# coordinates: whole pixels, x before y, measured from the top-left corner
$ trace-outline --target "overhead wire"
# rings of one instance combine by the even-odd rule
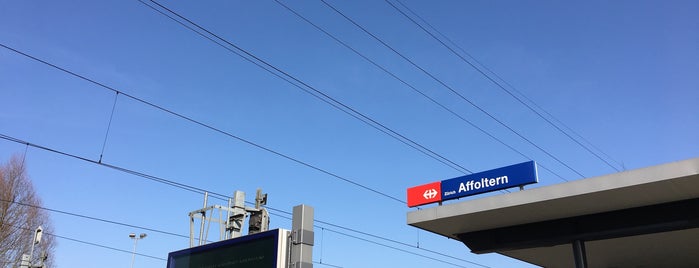
[[[161,107],[145,101],[126,94],[128,97],[138,101],[143,102],[148,105],[150,105],[156,108],[161,110],[172,114],[178,116],[185,118],[183,119],[187,119],[189,118],[180,115],[169,110],[165,109]],[[117,93],[121,93],[123,92],[110,88],[107,89],[113,90]],[[135,175],[142,174],[138,176],[140,176],[145,174],[137,172],[133,174]],[[105,164],[104,166],[110,167],[112,165]],[[65,69],[61,69],[60,67],[57,68],[60,70],[66,71]],[[101,161],[97,161],[97,164],[101,164]],[[119,169],[113,166],[110,168],[113,168],[119,170]],[[87,79],[89,81],[94,83],[94,81]],[[75,75],[74,73],[68,72],[70,73]],[[188,120],[192,121],[192,118]],[[193,189],[187,189],[191,191]],[[9,49],[9,48],[3,45],[5,47]],[[200,123],[198,124],[204,124],[202,123],[198,122]],[[127,172],[127,171],[122,170],[122,171]],[[93,161],[94,163],[94,160],[90,160]],[[13,50],[15,49],[10,49]],[[207,126],[209,125],[204,125]]]
[[[70,241],[88,245],[111,250],[130,254],[134,254],[138,256],[164,261],[167,261],[167,259],[159,257],[141,253],[125,250],[100,244],[77,239],[59,235],[52,233],[45,232],[44,234],[50,236]],[[325,263],[316,261],[311,261],[314,263],[320,265],[329,267],[342,268],[343,266],[334,265],[326,262]],[[12,227],[20,229],[32,231],[27,228],[12,226]],[[4,262],[7,263],[13,263],[11,262]]]
[[[15,201],[0,199],[0,203],[1,202],[11,203],[23,206],[30,207],[47,211],[54,213],[66,215],[90,220],[106,223],[143,230],[151,232],[163,234],[178,237],[185,238],[189,238],[189,236],[179,234],[171,232],[159,230],[154,228],[146,227],[125,223],[115,221],[102,218],[94,217],[66,211],[44,207]],[[325,266],[334,267],[342,267],[335,265],[314,261],[314,262]],[[83,241],[78,241],[76,242],[87,243]],[[137,255],[146,256],[148,255],[137,254]],[[207,242],[216,242],[208,240]],[[60,237],[66,239],[70,238]]]
[[[0,138],[17,143],[55,153],[112,169],[178,188],[188,191],[200,194],[209,193],[222,200],[228,200],[226,195],[209,191],[199,188],[140,172],[109,164],[103,161],[102,162],[57,150],[47,147],[25,141],[0,133]],[[185,116],[177,113],[114,88],[56,65],[0,43],[0,46],[33,60],[39,62],[76,77],[109,90],[157,109],[176,116],[225,134],[232,135]],[[353,231],[359,233],[377,238],[382,238],[382,237],[355,230]],[[394,240],[383,238],[388,241],[402,244],[408,246],[412,245]],[[342,227],[325,221],[321,223],[331,225],[337,227]],[[443,256],[449,257],[468,262],[470,261],[446,255]],[[249,143],[247,140],[234,136],[235,138],[243,141]],[[430,252],[430,249],[420,248],[422,250]],[[354,229],[343,227],[346,231]],[[440,254],[435,251],[431,251],[431,253]],[[406,202],[401,200],[402,204]]]
[[[182,184],[174,183],[172,181],[164,180],[159,179],[159,178],[142,173],[129,170],[110,165],[105,163],[100,163],[103,161],[96,161],[81,157],[60,152],[60,151],[50,149],[46,147],[38,147],[32,143],[32,147],[38,148],[51,151],[55,153],[64,154],[62,155],[73,157],[83,160],[87,160],[96,164],[100,165],[135,175],[150,179],[173,186],[187,190],[201,193],[201,191],[195,187],[183,187]],[[181,117],[190,121],[194,121],[171,111],[143,100],[127,94],[124,94],[128,97],[156,108],[171,114]],[[63,71],[82,78],[93,83],[95,83],[101,86],[114,91],[117,94],[124,93],[120,91],[112,88],[110,88],[105,86],[92,80],[86,78],[51,64],[47,64],[53,67]],[[17,52],[17,51],[8,47],[3,45],[4,47]],[[3,138],[10,137],[3,134]],[[40,60],[39,61],[43,63],[48,63]],[[19,53],[27,56],[29,56],[23,53]],[[31,144],[27,143],[25,144],[28,146]],[[37,59],[30,56],[30,58]],[[195,122],[201,124],[203,123]]]
[[[251,63],[273,75],[300,89],[308,94],[345,113],[371,127],[376,129],[410,147],[417,150],[431,158],[432,158],[456,170],[460,171],[465,168],[457,166],[458,164],[455,166],[439,158],[424,151],[415,145],[410,143],[406,140],[401,139],[397,136],[395,136],[388,131],[377,126],[350,111],[343,109],[343,107],[316,93],[296,83],[289,78],[282,75],[254,60],[246,56],[217,40],[178,20],[172,16],[140,0],[137,0],[140,2],[164,16],[165,16],[200,36],[214,43],[232,53]]]
[[[509,90],[502,84],[497,81],[496,78],[503,82],[523,96],[530,102],[534,103],[539,109],[543,109],[527,97],[492,70],[484,65],[460,47],[458,48],[474,61],[473,62],[465,58],[460,54],[411,17],[398,7],[388,0],[383,0],[387,3],[394,9],[447,49],[461,60],[471,67],[499,88],[504,91],[550,125],[600,160],[610,167],[618,172],[618,168],[576,139],[533,107],[517,96],[513,92]],[[455,43],[435,28],[424,19],[414,12],[399,0],[394,0],[397,2],[412,14],[417,17],[427,25],[434,31],[454,45]],[[487,73],[476,66],[477,63],[489,72],[494,74],[495,78],[492,77]],[[552,115],[544,110],[548,115],[552,117]],[[557,121],[562,124],[558,119]]]
[[[66,215],[74,217],[81,218],[89,220],[102,222],[125,227],[136,228],[141,230],[173,236],[178,237],[185,238],[189,238],[189,236],[179,234],[171,232],[159,230],[154,228],[139,226],[105,219],[91,216],[88,216],[72,212],[65,211],[57,209],[49,208],[41,206],[10,200],[0,199],[0,202],[11,203],[27,207],[44,210],[49,212]]]
[[[319,219],[314,219],[314,221],[319,224],[314,224],[315,227],[323,229],[327,229],[327,225],[328,226],[340,229],[354,233],[369,237],[404,246],[421,250],[430,253],[444,257],[476,265],[482,266],[484,265],[461,258],[456,257],[437,251],[421,247],[418,245],[414,245],[404,242],[393,239],[388,238],[351,228],[350,228]],[[273,211],[290,215],[291,213],[268,207],[265,207]],[[288,220],[293,220],[290,217],[277,214],[278,217],[284,218]],[[336,233],[340,231],[335,230]]]
[[[234,139],[254,147],[304,166],[364,189],[374,193],[406,205],[404,200],[390,195],[340,175],[298,159],[291,156],[269,148],[221,129],[176,112],[122,91],[64,68],[51,63],[28,54],[8,46],[0,42],[0,46],[40,63],[44,64],[61,71],[96,85],[100,87],[120,94],[131,99],[176,117]]]
[[[298,88],[327,103],[333,107],[363,122],[432,158],[456,170],[472,172],[470,170],[396,131],[355,109],[296,77],[228,40],[209,30],[158,2],[153,0],[147,0],[161,8],[159,9],[147,3],[143,0],[136,0],[141,3],[201,36],[205,36],[207,40],[213,41],[212,38],[224,43],[233,48],[237,51],[235,55],[239,56],[250,62],[254,62],[255,65],[269,72],[276,72],[275,76],[287,78],[283,80]],[[214,42],[220,46],[223,45],[218,42]]]
[[[414,245],[396,240],[387,238],[372,234],[357,230],[334,224],[320,220],[315,221],[329,226],[350,231],[366,236],[378,239],[413,248],[417,249],[437,255],[469,263],[480,266],[485,267],[481,264],[464,259],[452,256],[438,251],[432,250],[422,247],[418,245]]]
[[[104,162],[100,162],[83,157],[58,150],[26,141],[1,133],[0,134],[1,139],[54,153],[67,157],[120,171],[129,174],[178,188],[188,191],[201,194],[208,193],[214,198],[227,201],[229,197],[223,194],[205,190],[200,188],[176,182],[156,176],[134,171],[126,168],[108,164]],[[421,247],[417,247],[409,244],[392,239],[376,235],[324,221],[314,219],[315,222],[328,226],[330,226],[377,239],[397,244],[446,257],[481,266],[483,265],[464,259],[451,256]],[[407,251],[403,249],[397,249],[396,247],[370,240],[361,238],[335,230],[325,228],[325,229],[354,238],[372,243],[418,256],[423,255],[413,252]],[[288,215],[292,214],[289,212],[265,206],[267,209],[271,210],[270,215],[274,212],[279,212]],[[120,224],[114,221],[100,220],[99,221],[115,224]],[[93,217],[86,216],[82,218],[92,219]],[[284,218],[291,219],[285,216],[277,215]],[[134,225],[133,227],[145,229]],[[97,217],[92,220],[97,220]]]
[[[134,252],[127,250],[120,249],[95,243],[89,242],[68,237],[62,236],[56,234],[46,233],[46,235],[52,235],[55,237],[71,241],[80,243],[99,247],[108,249],[136,255],[149,258],[163,261],[167,261],[166,259],[154,256],[136,252]]]
[[[395,250],[413,254],[424,258],[429,259],[447,264],[458,267],[468,267],[466,266],[465,266],[450,262],[438,259],[428,256],[421,254],[419,254],[402,249],[393,246],[381,244],[382,246],[390,248]],[[330,232],[336,233],[363,241],[370,242],[371,240],[364,238],[362,238],[355,236],[337,232],[332,230],[327,230]],[[489,266],[487,266],[475,263],[469,262],[469,263],[477,265],[483,267],[489,268]]]
[[[159,257],[141,253],[133,252],[134,251],[125,250],[100,244],[77,239],[59,235],[58,234],[46,232],[44,230],[43,235],[47,235],[66,240],[79,243],[93,246],[107,249],[111,250],[130,254],[134,254],[140,256],[163,261],[167,261],[166,259]],[[34,230],[27,228],[19,226],[11,226],[14,228],[21,229],[27,231],[34,231]]]
[[[117,94],[121,94],[129,98],[162,111],[203,126],[235,138],[247,143],[249,142],[231,134],[215,128],[185,116],[129,94],[71,71],[35,57],[15,49],[1,43],[0,46],[36,61],[44,64],[74,76],[114,92]],[[136,171],[123,168],[106,163],[67,153],[57,150],[24,141],[2,134],[0,138],[34,147],[40,149],[85,161],[144,178],[196,193],[203,194],[205,190],[161,178]],[[256,144],[250,144],[258,147]],[[422,247],[421,250],[427,250]],[[283,157],[288,158],[288,157],[282,155]],[[270,150],[265,148],[261,149]]]
[[[217,39],[230,45],[257,60],[257,62],[234,50],[211,37],[206,35],[189,25],[158,9],[142,0],[136,0],[139,2],[170,19],[200,36],[214,43],[283,80],[328,104],[378,130],[438,161],[456,170],[466,174],[474,173],[469,169],[464,167],[425,147],[381,124],[359,112],[301,81],[241,48],[227,40],[213,33],[155,1],[149,0],[152,2],[176,16],[186,21],[209,34]],[[474,127],[484,132],[484,130],[474,124],[406,82],[352,48],[347,46],[350,49],[383,70],[387,72],[428,99],[465,121]],[[534,160],[490,134],[486,132],[489,136],[528,159]],[[562,180],[567,181],[565,178],[543,165],[539,164],[541,168],[550,172]],[[296,14],[296,12],[290,9],[283,4],[278,2],[280,4]],[[307,87],[306,89],[293,81],[296,81]],[[273,71],[266,67],[266,65],[279,72],[279,73]],[[341,43],[344,43],[326,32],[326,33]],[[510,191],[506,189],[500,191],[509,193]],[[313,23],[304,18],[307,22]]]
[[[338,43],[385,73],[411,89],[431,102],[484,134],[523,157],[529,160],[535,160],[521,152],[521,151],[506,143],[501,139],[479,126],[447,106],[435,99],[431,97],[424,92],[408,82],[378,63],[329,32],[307,18],[295,10],[279,0],[274,0],[277,4],[281,6],[291,13],[312,26],[317,30],[321,32]],[[538,164],[541,168],[548,171],[560,179],[566,181],[566,179],[546,166],[539,163]]]
[[[584,178],[585,176],[577,170],[534,142],[517,131],[510,126],[487,111],[459,92],[451,86],[447,84],[403,54],[398,51],[354,20],[331,4],[324,0],[320,0],[327,7],[339,15],[371,37],[419,70],[423,73],[466,102],[505,128],[542,152],[557,162],[581,177]]]

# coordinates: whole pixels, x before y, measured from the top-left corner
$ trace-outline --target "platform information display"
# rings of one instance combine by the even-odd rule
[[[289,231],[278,229],[268,231],[213,243],[169,253],[168,258],[167,268],[279,268],[284,267],[286,256],[286,238]]]
[[[407,192],[408,206],[411,207],[454,199],[477,194],[530,184],[537,183],[538,179],[536,164],[534,161],[530,161],[522,163],[454,178],[409,188]]]

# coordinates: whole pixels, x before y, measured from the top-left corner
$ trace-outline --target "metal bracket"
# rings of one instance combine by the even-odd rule
[[[292,233],[292,243],[295,244],[301,244],[313,246],[314,244],[314,231],[307,230],[303,229],[299,230],[294,230]]]

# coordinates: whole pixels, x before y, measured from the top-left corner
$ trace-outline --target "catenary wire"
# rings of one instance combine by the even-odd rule
[[[59,238],[71,241],[85,244],[104,248],[113,250],[127,253],[131,254],[135,254],[139,256],[146,257],[158,260],[165,261],[166,261],[166,259],[154,256],[144,254],[140,253],[136,253],[126,250],[119,249],[99,244],[76,239],[58,235],[47,233],[45,234],[50,235],[52,235]]]
[[[486,65],[479,61],[455,42],[432,25],[402,2],[398,0],[395,0],[402,6],[440,36],[444,38],[447,42],[455,47],[460,51],[485,70],[496,77],[498,80],[502,81],[505,85],[524,98],[528,102],[552,119],[571,133],[572,133],[593,148],[621,167],[623,171],[625,168],[623,163],[617,160],[592,143],[556,117],[520,91],[506,80],[500,76]]]
[[[289,79],[282,79],[310,94],[317,98],[321,98],[325,102],[338,109],[390,136],[434,159],[450,167],[462,172],[465,171],[472,172],[470,170],[413,140],[379,122],[330,96],[311,85],[290,74],[228,40],[212,32],[180,14],[157,2],[152,0],[149,1],[161,8],[159,9],[154,7],[144,2],[144,0],[137,0],[152,9],[201,36],[205,33],[222,42],[234,48],[241,53],[234,53],[250,62],[254,60],[256,65],[264,69],[269,72],[276,72],[278,77],[282,76]],[[163,10],[176,17],[171,16],[162,11]],[[223,45],[218,42],[215,42],[220,46]],[[210,41],[212,38],[206,37]],[[181,21],[185,21],[188,25]]]
[[[377,130],[426,155],[458,171],[469,170],[439,155],[432,154],[407,140],[393,134],[389,131],[364,119],[360,116],[350,111],[322,96],[296,83],[289,78],[282,75],[266,67],[260,63],[249,58],[244,55],[209,36],[180,21],[168,14],[140,0],[139,1],[150,8],[174,21],[184,27],[192,31],[198,35],[212,42],[234,54],[255,65],[273,75],[283,80],[331,106],[347,114]]]
[[[66,240],[79,243],[88,245],[98,247],[130,254],[134,254],[140,256],[149,258],[163,261],[167,261],[167,259],[162,258],[150,255],[139,253],[121,249],[116,248],[100,244],[77,239],[59,235],[51,233],[44,233],[47,235]],[[320,265],[329,267],[342,268],[342,266],[335,265],[327,263],[318,262],[317,260],[312,262]],[[27,228],[12,226],[12,227],[25,230],[32,231]],[[11,263],[10,261],[6,263]]]
[[[314,226],[320,228],[325,229],[329,226],[333,227],[365,236],[401,245],[408,247],[419,249],[426,252],[464,262],[470,263],[481,266],[483,265],[468,260],[456,257],[442,253],[437,251],[424,248],[404,242],[361,231],[332,223],[318,219],[314,219],[315,222],[320,224],[314,224]],[[290,215],[291,213],[268,207],[268,209],[281,213]],[[293,220],[290,217],[277,214],[277,216],[288,220]]]
[[[71,157],[120,171],[172,186],[196,193],[202,194],[207,191],[202,189],[178,183],[143,173],[96,161],[75,155],[70,154],[38,145],[15,139],[3,134],[0,137],[1,138],[56,153],[66,156]],[[123,92],[111,87],[53,64],[30,55],[0,43],[0,46],[19,54],[54,68],[92,83],[104,88],[123,95],[130,98],[163,111],[196,123],[204,126],[208,128],[213,128],[209,126],[166,109],[144,100]],[[407,246],[412,246],[412,245],[394,240],[387,239],[388,241],[401,243]],[[384,239],[383,237],[373,235],[373,237]],[[221,198],[225,197],[225,195],[217,194]],[[221,130],[215,129],[215,131],[223,133]],[[429,251],[428,249],[420,248],[422,250]],[[367,234],[356,230],[355,232]],[[467,262],[470,262],[466,260],[455,258]],[[349,228],[343,228],[347,230],[353,230]],[[433,250],[432,253],[440,254],[434,251]],[[238,137],[233,138],[240,139]],[[224,133],[230,135],[232,134]],[[444,255],[450,257],[452,256]]]
[[[189,238],[187,236],[165,231],[158,230],[153,228],[139,226],[90,216],[83,215],[75,213],[33,205],[15,201],[0,199],[1,202],[13,203],[16,204],[49,211],[55,213],[67,215],[111,224],[134,228],[178,237]],[[316,221],[318,222],[327,225],[339,228],[375,238],[381,239],[387,241],[412,247],[411,245],[394,240],[384,238],[364,232],[354,230],[324,221]],[[328,229],[334,232],[340,234],[367,242],[373,243],[378,245],[390,247],[386,245],[369,240],[365,240],[336,230]],[[479,264],[440,253],[435,251],[425,250],[425,251],[467,262],[479,265]],[[269,213],[271,214],[286,219],[291,220],[291,218],[273,213]],[[319,263],[320,264],[336,267],[336,266],[325,263]],[[326,227],[322,227],[317,225],[316,226],[326,229]]]
[[[166,261],[166,259],[155,256],[134,252],[127,250],[120,249],[100,244],[77,239],[59,235],[53,233],[43,232],[43,234],[70,241],[84,244],[103,248],[130,254],[134,254],[140,256],[158,260]],[[19,226],[9,225],[15,228],[20,229],[27,231],[33,231],[35,230]]]
[[[605,159],[576,139],[533,107],[509,90],[502,84],[496,80],[496,78],[500,80],[505,82],[507,82],[487,67],[487,71],[494,74],[495,78],[476,66],[477,62],[480,66],[484,66],[468,53],[467,54],[473,61],[473,62],[465,58],[451,47],[444,42],[395,5],[388,0],[383,0],[387,3],[395,10],[401,14],[410,21],[456,56],[462,61],[471,67],[499,88],[504,91],[550,125],[600,160],[610,167],[618,172],[620,170]],[[423,22],[442,36],[446,38],[443,34],[440,33],[423,19],[418,16]],[[417,14],[408,8],[403,3],[398,0],[395,0],[399,3],[417,17]],[[520,91],[516,91],[521,95],[524,96]],[[513,88],[508,82],[508,84],[512,89]],[[530,102],[532,101],[527,98]]]
[[[116,93],[120,93],[120,91],[115,91]],[[109,167],[111,165],[104,165]],[[132,98],[134,97],[130,96],[128,97],[132,97]],[[112,168],[116,168],[114,167],[112,166]],[[157,106],[156,108],[158,108]],[[141,175],[143,175],[142,173]]]
[[[173,236],[185,238],[189,238],[188,236],[160,230],[152,228],[139,226],[131,224],[123,223],[111,220],[78,214],[76,213],[53,209],[25,203],[15,201],[0,199],[0,202],[13,203],[18,205],[30,207],[44,210],[55,213],[76,217],[85,219],[107,223],[127,227],[134,228],[151,232],[163,234]],[[314,261],[314,262],[324,266],[333,267],[342,267],[335,265]],[[77,242],[86,243],[83,241],[75,241]],[[216,242],[214,241],[208,240],[207,242]],[[147,255],[138,254],[137,255],[145,256]],[[59,237],[65,239],[70,239],[63,237]],[[24,230],[32,231],[28,229]],[[87,243],[91,245],[91,243]]]
[[[385,73],[411,89],[428,100],[477,130],[523,157],[529,160],[533,160],[533,159],[512,146],[506,143],[501,139],[495,136],[458,113],[435,99],[431,97],[421,90],[396,75],[385,67],[379,64],[348,44],[324,29],[279,0],[273,0],[278,4],[299,18],[312,26],[316,29],[362,58]],[[560,179],[566,181],[563,177],[542,164],[538,163],[541,168],[551,173]]]
[[[440,79],[401,53],[374,34],[326,1],[325,0],[321,0],[327,7],[373,38],[407,62],[444,87],[461,99],[465,101],[478,110],[525,141],[550,157],[560,164],[564,166],[584,179],[584,175],[546,150],[523,135],[496,117],[492,114],[476,104]]]
[[[56,209],[48,208],[36,205],[29,204],[17,201],[8,200],[0,199],[0,202],[13,203],[19,205],[47,211],[54,213],[66,215],[85,219],[107,223],[127,227],[135,228],[152,232],[157,233],[173,236],[185,238],[189,238],[189,236],[179,234],[171,232],[159,230],[158,229],[140,226],[114,221],[96,217],[88,216],[80,214]]]
[[[42,63],[51,67],[94,84],[100,87],[114,92],[118,92],[122,95],[136,101],[176,117],[234,139],[262,150],[273,154],[301,165],[315,170],[335,178],[346,182],[374,193],[406,205],[404,200],[387,194],[355,181],[322,168],[316,166],[288,155],[261,145],[252,141],[248,140],[224,130],[202,122],[182,114],[129,94],[99,82],[66,69],[33,56],[8,46],[4,44],[0,43],[2,47],[38,62]]]
[[[484,265],[467,260],[449,255],[433,250],[428,249],[414,245],[392,239],[387,238],[376,235],[345,227],[334,224],[320,220],[316,220],[316,222],[341,229],[342,229],[363,235],[390,242],[408,247],[419,249],[427,252],[449,258],[469,263],[476,265],[482,266]]]
[[[13,137],[0,133],[0,139],[25,145],[34,148],[43,150],[90,163],[100,166],[111,168],[125,173],[140,177],[175,187],[192,192],[201,194],[208,193],[213,197],[227,202],[228,196],[222,194],[209,191],[199,188],[176,182],[155,176],[135,171],[125,168],[97,161],[36,144]],[[314,221],[323,224],[359,234],[417,249],[442,256],[481,266],[483,265],[463,259],[451,256],[421,247],[419,247],[395,240],[346,227],[315,219]],[[356,237],[361,240],[396,249],[395,247],[370,240],[361,238],[335,230],[332,231],[343,234],[349,237]],[[292,214],[289,212],[265,206],[268,210],[279,212],[288,215]],[[420,256],[419,254],[401,249],[396,250]],[[283,218],[291,219],[281,215],[277,215]],[[325,230],[331,230],[327,228]]]
[[[412,252],[392,246],[378,243],[380,244],[379,245],[390,248],[395,250],[400,251],[407,253],[411,253],[417,256],[433,260],[447,264],[458,267],[467,267],[461,265],[446,261],[437,259],[432,257]],[[335,232],[337,231],[328,230],[331,232],[336,233],[363,241],[370,242],[371,240],[351,235]],[[482,267],[490,268],[488,267],[490,266],[480,265],[482,264],[471,263]]]

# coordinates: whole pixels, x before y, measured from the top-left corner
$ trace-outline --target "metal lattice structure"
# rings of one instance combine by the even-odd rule
[[[267,210],[261,206],[266,204],[267,198],[267,194],[263,194],[258,188],[255,201],[255,207],[245,207],[245,193],[241,191],[235,191],[232,199],[229,198],[227,206],[217,205],[208,206],[208,193],[205,193],[203,208],[193,211],[189,213],[190,221],[190,247],[203,245],[209,242],[208,237],[210,228],[212,223],[218,224],[219,228],[219,241],[238,237],[242,236],[246,218],[250,218],[249,223],[248,234],[252,234],[269,230],[269,215]],[[194,233],[196,219],[199,219],[199,233],[197,238]]]

